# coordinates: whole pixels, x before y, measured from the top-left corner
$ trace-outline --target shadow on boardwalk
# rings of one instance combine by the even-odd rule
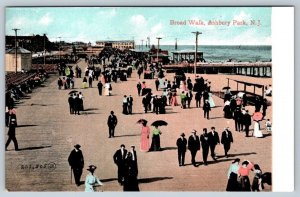
[[[116,136],[116,135],[113,137],[129,137],[136,136],[140,136],[140,134],[128,134],[126,135],[122,135]]]
[[[29,125],[19,125],[17,126],[18,128],[23,127],[34,127],[39,125],[27,124]]]
[[[150,178],[146,178],[140,179],[138,180],[140,184],[146,183],[150,183],[158,181],[160,181],[168,179],[173,179],[173,177],[154,177]]]
[[[40,149],[49,148],[53,146],[40,146],[38,147],[30,147],[22,148],[18,149],[21,151],[26,150],[36,150]]]

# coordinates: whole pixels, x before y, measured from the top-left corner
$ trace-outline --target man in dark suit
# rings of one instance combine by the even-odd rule
[[[203,95],[203,103],[205,103],[205,101],[209,99],[209,92],[208,94],[207,90],[204,91],[202,97]]]
[[[202,153],[204,165],[207,165],[207,159],[209,151],[209,137],[207,131],[207,129],[205,128],[203,129],[203,133],[200,137],[200,140],[202,148]]]
[[[228,152],[230,149],[231,143],[233,143],[233,139],[231,131],[230,132],[228,128],[224,128],[226,129],[222,132],[221,142],[223,145],[224,146],[225,156],[228,157]]]
[[[68,99],[69,106],[70,112],[70,114],[73,114],[74,112],[74,104],[75,100],[74,102],[75,99],[74,99],[72,94],[71,94]]]
[[[74,112],[76,116],[76,114],[80,115],[80,110],[82,102],[83,101],[79,98],[79,94],[77,94],[76,98],[74,100]]]
[[[159,100],[157,94],[153,99],[153,113],[159,114],[157,113],[159,113]]]
[[[195,158],[198,150],[200,150],[200,143],[199,136],[196,135],[196,130],[193,130],[191,135],[188,140],[188,149],[190,150],[191,154],[191,161],[194,166],[197,167],[196,164]]]
[[[79,186],[80,184],[80,179],[82,174],[82,170],[84,166],[84,160],[82,152],[80,149],[81,146],[78,144],[76,145],[75,145],[73,150],[71,152],[68,158],[69,165],[70,165],[73,172],[76,185]]]
[[[201,99],[202,95],[201,92],[196,92],[195,96],[196,104],[196,108],[200,108],[201,103]]]
[[[99,94],[100,97],[102,94],[103,85],[100,80],[97,85]]]
[[[211,109],[210,105],[208,101],[209,100],[205,100],[205,103],[203,104],[204,118],[210,119],[209,118],[209,112]]]
[[[109,128],[109,138],[114,137],[115,128],[117,124],[117,117],[115,116],[113,111],[111,111],[111,113],[108,118],[107,124]]]
[[[235,130],[240,132],[240,131],[242,128],[241,124],[242,122],[242,113],[240,107],[236,107],[235,111],[234,112],[235,128]]]
[[[138,82],[137,87],[139,97],[141,94],[141,88],[142,90],[141,84],[142,83]]]
[[[220,141],[218,133],[215,131],[215,127],[211,127],[211,132],[207,135],[209,135],[209,146],[210,144],[211,157],[214,159],[212,160],[216,160],[215,148],[217,144],[220,144]]]
[[[177,140],[176,144],[178,148],[178,158],[179,166],[184,166],[185,160],[185,155],[187,143],[187,141],[185,137],[185,135],[183,132]]]
[[[120,149],[116,151],[114,155],[113,156],[114,163],[117,165],[118,169],[118,181],[120,185],[122,185],[124,180],[125,163],[125,159],[127,154],[127,150],[125,149],[125,145],[123,144],[121,144]]]
[[[9,116],[8,126],[9,125],[8,135],[8,139],[5,146],[5,150],[7,151],[7,147],[8,147],[11,141],[13,141],[15,148],[16,151],[19,151],[18,144],[16,137],[16,130],[17,124],[16,113],[15,115],[14,113]]]
[[[132,166],[131,166],[134,173],[134,175],[135,173],[137,178],[138,174],[138,169],[137,154],[135,148],[135,147],[133,144],[128,152],[130,152],[132,155]]]
[[[245,127],[246,137],[249,137],[249,128],[251,124],[252,120],[251,119],[251,115],[250,117],[249,112],[247,109],[243,119],[244,123],[243,121]]]
[[[127,96],[127,104],[128,110],[128,114],[131,114],[132,116],[132,109],[133,103],[133,99],[131,95],[130,94],[128,98]]]

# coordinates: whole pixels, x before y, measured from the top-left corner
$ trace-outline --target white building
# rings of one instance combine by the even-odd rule
[[[26,71],[31,70],[32,66],[32,53],[29,51],[23,48],[19,47],[17,47],[17,71],[25,70]],[[16,63],[15,48],[11,48],[13,49],[8,49],[5,54],[5,61],[6,71],[10,72],[11,71],[15,72],[16,70]]]

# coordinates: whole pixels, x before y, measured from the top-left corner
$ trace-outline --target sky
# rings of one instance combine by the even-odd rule
[[[150,43],[157,45],[157,37],[161,37],[160,45],[174,45],[176,38],[178,45],[195,45],[195,36],[192,32],[198,31],[203,33],[199,35],[198,43],[204,45],[271,45],[271,23],[272,7],[183,7],[179,8],[173,7],[112,7],[8,7],[6,10],[6,35],[14,35],[13,28],[19,28],[18,35],[46,34],[51,41],[59,41],[59,37],[63,40],[68,42],[79,41],[94,43],[99,40],[130,40],[134,39],[137,45],[143,44],[145,45],[147,37],[150,37]],[[202,25],[193,25],[189,23],[192,21],[202,21]],[[172,25],[171,20],[181,22],[181,25]],[[222,25],[218,25],[217,22],[222,22]],[[251,25],[251,21],[256,23]]]

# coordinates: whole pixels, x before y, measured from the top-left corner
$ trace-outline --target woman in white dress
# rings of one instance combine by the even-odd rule
[[[111,94],[111,89],[112,91],[111,84],[110,83],[106,83],[104,86],[105,89],[104,94],[106,96],[110,96]]]
[[[259,121],[254,121],[254,129],[253,136],[257,138],[259,138],[263,137],[263,135],[261,131],[260,130],[260,126]]]
[[[212,97],[212,93],[209,93],[209,97],[208,100],[211,108],[215,107],[215,105],[214,101]]]
[[[94,172],[97,167],[93,165],[90,165],[88,169],[87,170],[91,172],[86,176],[85,185],[85,192],[94,192],[96,191],[96,187],[98,186],[102,186],[103,184],[94,174]]]

